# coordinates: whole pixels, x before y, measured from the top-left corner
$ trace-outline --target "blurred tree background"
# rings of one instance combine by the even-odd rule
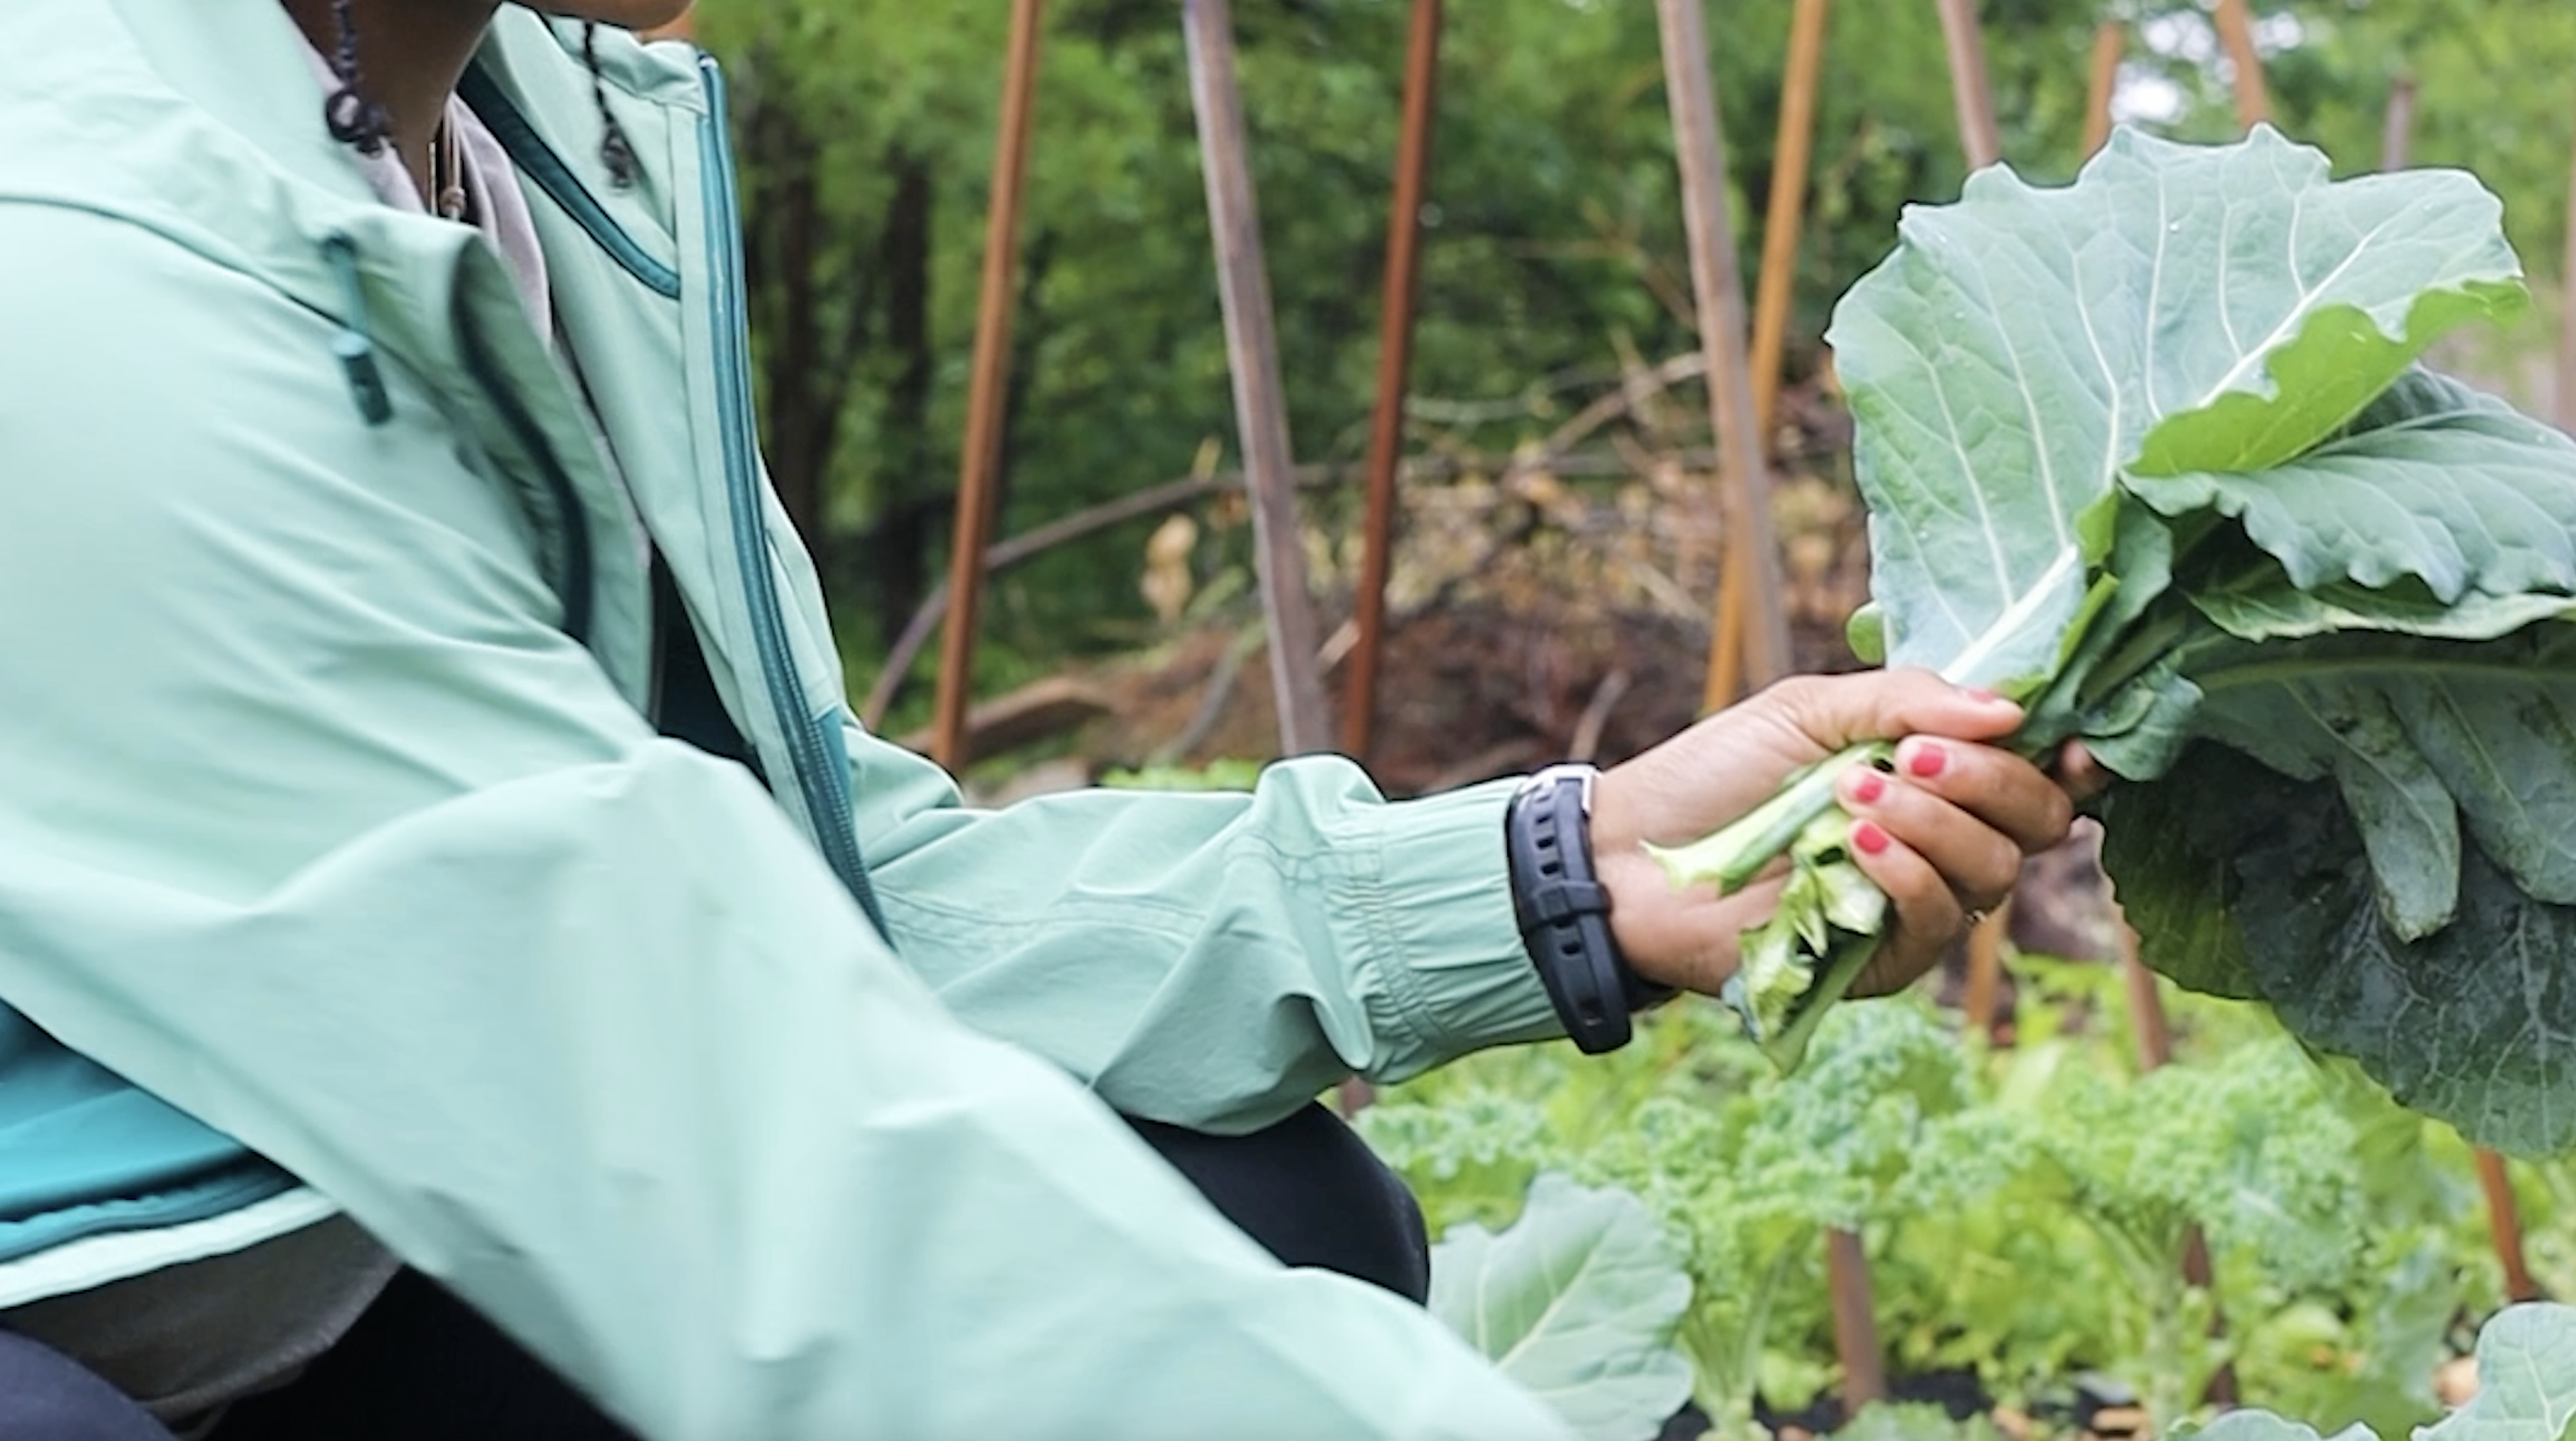
[[[857,688],[867,687],[895,635],[944,573],[1008,5],[918,6],[888,0],[701,0],[697,36],[730,67],[749,227],[765,440],[777,481],[821,557]],[[1651,0],[1481,0],[1449,7],[1413,385],[1416,450],[1506,457],[1643,363],[1691,351],[1686,262]],[[1001,536],[1180,475],[1233,468],[1233,417],[1176,5],[1166,0],[1058,0],[1049,10],[1026,207]],[[1354,462],[1365,445],[1407,6],[1402,0],[1235,0],[1241,73],[1298,459]],[[2513,233],[2536,272],[2555,274],[2576,101],[2576,10],[2559,0],[2256,0],[2278,122],[2354,171],[2375,166],[2391,77],[2420,80],[2416,162],[2470,164],[2508,197]],[[1888,249],[1903,204],[1953,198],[1963,176],[1934,0],[1843,0],[1835,4],[1793,334],[1792,374],[1811,375],[1831,299]],[[2078,163],[2088,45],[2106,12],[2134,27],[2120,104],[2129,117],[2184,138],[2222,138],[2234,128],[2223,63],[2202,9],[2169,0],[1985,0],[1984,30],[2008,159],[2035,179],[2065,179]],[[981,691],[1154,638],[1157,622],[1137,583],[1149,519],[1058,550],[998,577],[987,608]],[[1723,0],[1708,15],[1748,275],[1766,189],[1791,0]],[[1322,537],[1355,530],[1356,491],[1309,494]],[[1206,566],[1241,565],[1247,527],[1216,525]],[[918,714],[929,687],[915,683],[897,717]],[[1696,412],[1694,386],[1669,398],[1674,413]],[[1327,625],[1343,609],[1323,581]]]

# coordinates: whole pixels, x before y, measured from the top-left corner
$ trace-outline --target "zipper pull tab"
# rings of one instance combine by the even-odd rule
[[[323,241],[322,249],[342,288],[346,318],[331,347],[341,366],[357,410],[371,427],[385,425],[392,416],[391,399],[376,359],[368,313],[358,271],[358,252],[354,241],[344,232],[334,232]]]

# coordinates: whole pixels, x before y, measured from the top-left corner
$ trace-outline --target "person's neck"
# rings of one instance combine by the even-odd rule
[[[431,143],[456,85],[501,0],[350,0],[352,26],[356,33],[363,95],[385,111],[391,131],[389,140],[402,164],[426,197]],[[326,58],[336,55],[339,39],[331,0],[280,0],[310,42]]]

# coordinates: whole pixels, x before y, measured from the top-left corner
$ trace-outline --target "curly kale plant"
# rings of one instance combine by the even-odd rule
[[[1863,652],[2011,695],[2028,708],[2015,744],[2035,757],[2078,738],[2125,781],[2104,803],[2109,863],[2151,964],[2188,986],[2270,1002],[2310,1046],[2354,1057],[2402,1099],[2508,1150],[2557,1150],[2576,1142],[2576,634],[2576,443],[2417,363],[2434,340],[2469,321],[2510,319],[2527,304],[2495,199],[2466,174],[2424,171],[2332,183],[2325,158],[2261,130],[2232,147],[2186,147],[2123,132],[2070,188],[2039,190],[1998,169],[1974,177],[1957,205],[1909,211],[1897,253],[1844,297],[1829,338],[1855,415],[1857,474],[1870,511],[1875,600],[1852,628]],[[1836,772],[1886,755],[1871,745],[1832,758],[1726,832],[1661,854],[1677,883],[1740,886],[1785,852],[1793,869],[1778,915],[1747,936],[1732,1001],[1776,1060],[1794,1065],[1814,1025],[1876,943],[1886,908],[1845,852],[1850,823],[1830,798]]]

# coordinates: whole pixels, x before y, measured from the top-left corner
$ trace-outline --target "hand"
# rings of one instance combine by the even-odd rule
[[[1892,774],[1860,766],[1837,780],[1837,798],[1856,819],[1854,860],[1893,901],[1893,925],[1854,993],[1869,994],[1899,988],[1930,968],[1963,928],[1968,911],[1992,911],[2008,895],[2025,856],[2055,846],[2065,835],[2073,813],[2069,790],[2098,787],[2100,773],[2077,747],[2060,759],[2061,784],[2018,756],[1984,743],[2007,736],[2023,718],[2012,702],[1952,687],[1924,670],[1901,670],[1785,680],[1602,775],[1595,789],[1591,828],[1596,869],[1611,898],[1611,926],[1628,963],[1646,980],[1712,994],[1735,972],[1739,932],[1770,914],[1781,884],[1771,877],[1722,898],[1706,887],[1678,892],[1640,843],[1678,844],[1708,834],[1752,810],[1793,773],[1860,741],[1900,738]]]

